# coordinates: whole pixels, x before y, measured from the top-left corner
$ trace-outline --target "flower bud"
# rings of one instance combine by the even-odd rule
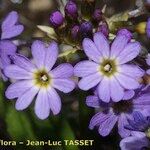
[[[68,0],[70,1],[66,4],[65,9],[65,14],[69,17],[73,18],[77,18],[78,14],[78,11],[76,3],[71,0]]]
[[[92,34],[93,27],[91,22],[90,21],[86,21],[82,23],[80,27],[80,32],[81,30],[82,37],[87,37]]]
[[[50,24],[54,27],[58,27],[62,25],[64,21],[64,18],[61,12],[59,11],[54,11],[50,16]]]
[[[129,40],[130,41],[132,37],[132,33],[128,30],[126,29],[120,29],[117,34],[118,35],[125,35]]]
[[[109,31],[107,23],[103,23],[100,25],[99,26],[97,30],[99,32],[103,33],[104,35],[104,36],[108,37],[109,33]]]
[[[73,39],[76,39],[78,36],[80,31],[80,27],[77,25],[73,26],[73,28],[71,30],[71,35]]]
[[[93,14],[93,19],[99,22],[102,18],[102,11],[99,9],[95,9],[94,13]]]

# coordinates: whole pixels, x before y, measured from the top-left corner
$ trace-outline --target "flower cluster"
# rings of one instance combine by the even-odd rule
[[[13,38],[21,34],[24,28],[21,24],[18,23],[18,14],[14,11],[10,12],[6,18],[2,23],[1,27],[0,52],[0,68],[1,76],[5,82],[9,79],[11,83],[5,91],[5,95],[7,99],[17,99],[14,107],[18,110],[25,110],[35,99],[34,111],[37,117],[43,120],[48,118],[50,114],[56,115],[60,113],[62,105],[61,99],[57,91],[68,93],[74,90],[76,86],[76,84],[72,77],[78,78],[78,88],[84,91],[88,91],[91,90],[94,94],[87,97],[86,102],[87,106],[95,109],[95,114],[91,119],[89,125],[90,129],[98,128],[98,133],[102,136],[108,136],[117,123],[118,133],[122,139],[120,143],[121,150],[140,150],[144,147],[149,147],[150,129],[150,86],[144,83],[144,77],[150,75],[150,54],[146,53],[145,57],[141,57],[142,49],[142,45],[133,38],[134,35],[126,28],[119,29],[112,40],[109,36],[108,25],[101,9],[93,7],[95,6],[94,1],[86,1],[88,0],[82,1],[80,13],[79,12],[77,1],[69,0],[64,7],[64,13],[58,10],[52,12],[49,19],[50,23],[57,35],[58,40],[46,42],[42,40],[36,40],[32,42],[31,47],[32,60],[17,52],[17,47],[14,43]],[[59,47],[58,43],[62,43],[66,40],[76,45],[80,45],[79,47],[83,55],[83,60],[76,63],[74,67],[71,63],[65,63],[59,64],[57,60],[59,57]],[[149,18],[146,27],[147,36],[150,37],[150,21]],[[138,60],[142,58],[142,63]],[[87,7],[90,10],[87,12]]]
[[[81,10],[79,10],[77,2],[73,0],[69,0],[66,4],[64,8],[64,12],[62,12],[58,10],[53,11],[50,16],[50,25],[54,28],[56,32],[59,37],[61,36],[62,37],[61,41],[68,41],[75,42],[79,44],[80,44],[82,40],[86,37],[90,37],[91,38],[93,33],[96,31],[100,31],[106,36],[108,36],[109,32],[108,30],[108,26],[106,22],[102,12],[100,8],[94,8],[95,4],[94,2],[88,2],[84,1],[80,4],[81,6]],[[89,13],[90,11],[90,14],[86,14]],[[87,8],[88,10],[88,11],[86,10]]]

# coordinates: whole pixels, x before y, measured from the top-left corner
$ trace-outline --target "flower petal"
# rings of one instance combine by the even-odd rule
[[[147,107],[145,106],[150,107],[150,96],[148,92],[148,94],[146,93],[147,94],[142,94],[142,95],[134,99],[135,108],[136,107],[141,107],[141,109]]]
[[[56,89],[50,88],[48,90],[49,104],[52,111],[54,115],[58,114],[59,113],[61,109],[61,104],[62,106],[61,101],[61,100],[59,96],[55,90]]]
[[[94,42],[98,50],[102,55],[104,57],[108,58],[109,56],[110,50],[108,41],[104,35],[100,32],[98,32],[94,34]]]
[[[96,96],[88,96],[86,99],[86,105],[90,107],[97,108],[101,107],[100,106],[100,101],[98,97]]]
[[[16,104],[15,106],[17,110],[23,110],[27,108],[31,103],[34,98],[38,92],[39,90],[39,88],[38,88],[34,86],[35,87],[33,87],[28,90],[22,95],[17,99]]]
[[[144,148],[148,147],[149,143],[149,141],[145,136],[141,137],[134,136],[130,136],[130,137],[125,138],[122,140],[121,140],[120,144],[121,150],[140,150]]]
[[[149,76],[150,74],[150,70],[149,68],[146,72]]]
[[[17,48],[13,42],[7,40],[3,40],[1,41],[0,42],[0,47],[1,53],[3,53],[5,55],[14,55],[17,49]]]
[[[111,95],[110,90],[110,82],[109,78],[104,77],[98,86],[98,87],[97,91],[98,89],[98,94],[101,100],[107,103],[110,101],[110,95],[111,97],[110,93]]]
[[[9,39],[15,37],[19,35],[23,32],[24,28],[23,25],[15,25],[15,26],[8,28],[6,28],[8,29],[4,31],[3,29],[1,36],[1,39]]]
[[[55,42],[51,42],[50,44],[46,49],[46,54],[44,64],[46,68],[48,71],[51,70],[51,69],[55,63],[57,59],[58,55],[58,44]]]
[[[118,56],[118,58],[117,56],[118,62],[119,64],[123,64],[130,61],[136,57],[137,57],[137,56],[140,52],[141,48],[141,44],[140,46],[139,42],[132,42],[134,43],[129,43],[124,49]]]
[[[134,90],[128,90],[126,91],[125,92],[123,98],[123,100],[130,100],[135,94]]]
[[[112,114],[108,119],[107,119],[100,125],[99,130],[100,135],[105,136],[109,135],[109,134],[115,125],[118,119],[118,117],[117,116]]]
[[[32,55],[36,65],[38,68],[43,69],[44,67],[45,58],[46,52],[44,43],[41,41],[37,40],[35,41],[34,41],[31,47],[32,51]]]
[[[126,118],[125,114],[121,114],[119,118],[118,119],[118,132],[122,138],[124,138],[130,136],[131,132],[131,131],[125,128],[125,124],[126,126],[128,124],[127,117]]]
[[[3,22],[2,25],[2,30],[1,39],[6,39],[14,37],[20,34],[21,34],[22,30],[23,32],[24,27],[21,25],[17,25],[18,21],[18,13],[14,11],[10,12]]]
[[[49,98],[47,92],[47,91],[48,90],[44,89],[41,88],[37,96],[35,103],[35,113],[37,116],[39,118],[43,120],[47,118],[49,116],[50,112]]]
[[[1,60],[2,66],[1,64],[1,69],[4,69],[11,64],[11,61],[9,56],[2,53],[1,54]]]
[[[146,62],[150,67],[150,52],[147,56],[146,61]]]
[[[131,131],[131,135],[134,136],[141,138],[142,138],[146,137],[145,133],[138,131]]]
[[[32,80],[21,80],[23,81],[19,81],[12,84],[8,87],[5,93],[6,97],[9,99],[13,99],[21,96],[21,94],[22,96],[24,92],[28,90],[33,86],[34,86]]]
[[[119,36],[118,34],[112,44],[111,49],[111,58],[115,58],[122,52],[129,41],[129,39],[126,35],[122,34],[119,34]]]
[[[102,77],[99,72],[97,73],[95,73],[88,76],[84,77],[80,80],[78,84],[79,88],[86,91],[96,86],[102,79]]]
[[[52,85],[53,84],[52,86],[57,89],[65,93],[68,93],[72,91],[75,87],[75,83],[70,79],[53,79],[52,83],[53,81]]]
[[[15,65],[10,65],[6,67],[4,71],[5,75],[10,78],[15,79],[32,79],[32,73],[29,72]]]
[[[111,97],[114,102],[118,102],[119,101],[123,98],[124,94],[124,90],[116,79],[113,77],[112,79],[111,77],[110,84],[110,89]]]
[[[69,78],[73,76],[73,69],[72,65],[68,63],[63,63],[65,64],[62,64],[56,67],[56,68],[51,71],[50,70],[50,74],[51,74],[53,78]]]
[[[89,58],[98,63],[101,61],[102,56],[100,52],[98,50],[94,43],[91,39],[86,38],[82,41],[84,42],[82,43],[84,51]]]
[[[134,78],[139,78],[143,76],[144,75],[144,71],[139,67],[135,65],[130,65],[124,64],[120,66],[120,68],[119,72]]]
[[[17,12],[15,11],[11,11],[6,17],[4,21],[2,23],[2,29],[6,29],[5,30],[10,27],[14,25],[18,20],[18,16],[19,17]]]
[[[36,68],[37,67],[33,64],[32,64],[30,60],[22,55],[18,54],[14,55],[10,57],[13,59],[14,64],[15,64],[21,68],[22,68],[30,72],[33,72]]]
[[[74,75],[80,77],[84,77],[92,74],[98,72],[99,65],[97,63],[90,61],[83,61],[79,62],[79,63],[75,65],[74,70]]]
[[[128,90],[132,89],[130,90],[134,89],[137,89],[139,86],[140,85],[137,80],[132,78],[129,76],[119,73],[120,74],[116,75],[116,78],[119,82],[125,89],[130,89]]]
[[[11,63],[10,56],[15,54],[17,47],[10,41],[6,40],[2,40],[1,42],[0,40],[0,50],[1,54],[0,52],[1,60],[1,65],[2,67],[1,68],[3,69],[8,65]]]
[[[106,113],[98,112],[100,113],[96,113],[92,118],[90,121],[89,127],[90,129],[94,129],[95,126],[99,126],[100,125],[109,118],[112,114],[108,113],[110,114],[104,114]]]

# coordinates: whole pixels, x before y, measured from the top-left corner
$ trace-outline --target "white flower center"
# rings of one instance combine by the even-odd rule
[[[47,75],[43,75],[41,78],[41,80],[45,82],[49,80],[48,79]]]
[[[110,64],[106,64],[104,67],[104,71],[108,72],[112,70],[112,68]]]

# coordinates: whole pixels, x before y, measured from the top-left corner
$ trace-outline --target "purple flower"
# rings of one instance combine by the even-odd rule
[[[148,38],[150,38],[150,19],[149,17],[146,25],[146,33]]]
[[[140,43],[136,42],[131,42],[129,41],[130,39],[128,35],[124,34],[118,34],[114,41],[113,42],[110,49],[109,43],[106,38],[102,33],[98,32],[94,34],[94,43],[91,39],[85,38],[83,41],[83,47],[84,51],[89,58],[91,60],[87,60],[79,62],[74,68],[74,72],[75,76],[82,77],[82,78],[79,83],[79,88],[86,91],[92,88],[97,86],[98,95],[102,101],[107,102],[111,99],[116,102],[117,102],[123,99],[125,89],[127,90],[131,90],[139,88],[139,84],[138,80],[144,75],[144,71],[141,70],[138,66],[131,64],[125,64],[127,63],[134,59],[139,53],[141,49]]]
[[[121,150],[144,150],[145,148],[150,146],[150,142],[149,141],[146,137],[144,133],[140,132],[132,132],[132,136],[128,137],[125,138],[121,140],[120,145]]]
[[[150,65],[150,54],[148,54],[147,57],[146,62],[149,67]],[[146,72],[149,76],[150,74],[150,70],[149,68]]]
[[[66,15],[70,17],[75,19],[75,17],[76,19],[78,15],[78,11],[77,4],[71,0],[69,0],[66,5],[65,7],[65,11]]]
[[[0,63],[1,75],[3,79],[3,80],[7,80],[7,79],[3,73],[3,71],[4,67],[5,67],[10,64],[10,60],[9,56],[13,55],[14,54],[15,54],[17,48],[16,47],[10,39],[17,36],[22,33],[22,32],[24,28],[22,25],[18,24],[18,13],[14,11],[12,11],[12,13],[11,11],[2,23],[1,28],[2,33],[1,31],[0,48]]]
[[[54,27],[58,27],[62,25],[64,21],[64,18],[61,12],[59,11],[54,11],[50,16],[50,24]]]
[[[132,149],[138,150],[142,150],[142,148],[149,147],[150,147],[150,142],[148,138],[150,137],[150,117],[148,116],[149,117],[143,116],[143,114],[142,113],[137,111],[138,112],[133,112],[133,117],[132,121],[131,119],[128,120],[129,124],[130,125],[126,125],[126,128],[133,131],[131,133],[132,136],[128,137],[124,139],[120,142],[120,146],[122,150],[134,150]]]
[[[50,44],[46,46],[44,42],[39,41],[35,41],[32,45],[31,50],[32,48],[32,54],[34,63],[33,63],[25,57],[18,55],[13,56],[12,58],[14,62],[14,64],[10,65],[4,69],[5,73],[9,78],[17,80],[16,81],[16,82],[10,85],[6,91],[6,96],[8,99],[12,99],[17,98],[16,104],[15,106],[17,110],[23,110],[27,108],[31,103],[36,96],[35,108],[34,109],[37,116],[41,119],[45,119],[50,115],[50,109],[53,113],[55,115],[59,113],[61,109],[61,102],[60,98],[55,89],[55,88],[65,93],[67,93],[73,90],[75,86],[75,84],[70,78],[73,74],[73,68],[70,64],[66,63],[60,65],[53,69],[52,68],[54,65],[57,59],[58,55],[58,47],[57,43],[53,42]]]
[[[99,110],[92,118],[89,125],[89,128],[92,129],[96,126],[99,127],[98,130],[99,134],[103,136],[107,136],[111,131],[117,122],[118,126],[118,132],[122,138],[130,136],[131,132],[130,130],[126,128],[126,125],[128,125],[128,119],[131,118],[132,118],[132,113],[135,111],[141,111],[144,115],[144,113],[150,115],[150,110],[149,112],[150,104],[150,88],[148,87],[144,89],[139,90],[141,89],[136,90],[136,93],[133,92],[135,91],[130,90],[125,92],[123,99],[119,102],[115,102],[105,103],[99,99],[97,95],[93,96],[88,96],[86,100],[86,104],[90,107],[93,107]]]

